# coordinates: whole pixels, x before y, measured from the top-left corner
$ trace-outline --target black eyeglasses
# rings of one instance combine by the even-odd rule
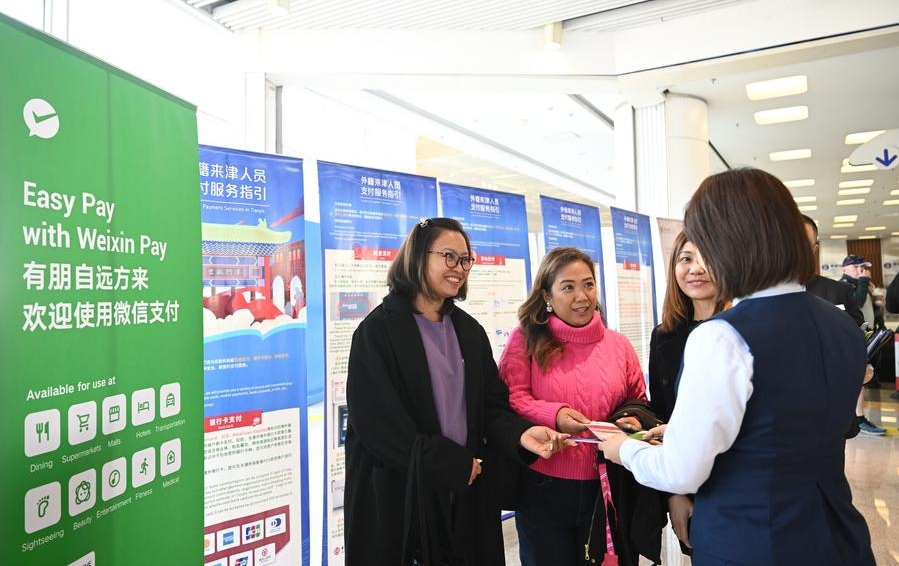
[[[429,253],[443,256],[446,266],[450,268],[454,268],[461,264],[462,269],[465,271],[469,271],[475,262],[475,258],[470,256],[460,256],[453,252],[427,251]]]

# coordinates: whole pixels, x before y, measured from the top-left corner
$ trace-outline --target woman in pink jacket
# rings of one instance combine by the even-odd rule
[[[590,257],[575,247],[554,248],[544,258],[538,270],[531,293],[518,312],[520,324],[511,335],[499,363],[500,375],[509,387],[511,407],[527,420],[587,439],[593,439],[585,425],[591,421],[606,421],[621,404],[630,399],[645,399],[645,382],[638,358],[632,346],[624,336],[605,327],[599,312],[594,264]],[[614,540],[614,523],[607,529],[600,476],[605,473],[605,464],[597,459],[596,444],[581,442],[550,459],[537,461],[524,474],[516,516],[521,566],[569,566],[600,563],[607,552],[607,544]]]

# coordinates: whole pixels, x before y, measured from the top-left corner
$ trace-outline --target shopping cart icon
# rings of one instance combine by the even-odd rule
[[[88,430],[90,425],[90,413],[81,414],[75,413],[78,421],[78,429],[79,433],[84,432]]]

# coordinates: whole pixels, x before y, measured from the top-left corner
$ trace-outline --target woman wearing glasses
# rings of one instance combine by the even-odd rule
[[[486,333],[478,322],[453,304],[466,297],[468,275],[474,261],[468,236],[457,221],[446,218],[424,219],[411,230],[387,272],[389,295],[361,323],[353,337],[348,366],[347,396],[349,419],[346,443],[345,546],[347,566],[447,565],[484,566],[505,564],[497,490],[487,488],[494,458],[485,454],[488,449],[527,464],[537,455],[547,458],[564,447],[566,435],[521,419],[508,406],[508,390],[499,378]]]
[[[599,312],[594,263],[588,255],[574,247],[558,247],[546,254],[537,272],[531,293],[518,311],[520,326],[513,331],[500,360],[500,375],[509,387],[511,406],[525,419],[552,427],[562,432],[581,435],[584,440],[595,440],[585,425],[592,421],[608,421],[619,406],[631,399],[646,400],[644,377],[634,348],[623,335],[605,328]],[[605,475],[605,464],[597,461],[596,444],[581,443],[550,460],[536,461],[524,474],[516,517],[521,565],[526,566],[569,566],[610,563],[614,554],[622,565],[637,564],[639,550],[658,555],[658,549],[649,550],[651,545],[632,550],[633,536],[623,536],[623,509],[619,508],[617,525],[604,518],[616,514],[604,504],[603,488],[611,485]],[[645,513],[646,525],[658,524],[658,531],[664,523],[657,503],[657,514]],[[630,424],[640,428],[639,421],[633,420]]]

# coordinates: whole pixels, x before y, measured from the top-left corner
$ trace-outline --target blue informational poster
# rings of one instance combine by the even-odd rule
[[[352,335],[361,320],[380,303],[387,291],[386,282],[387,270],[409,230],[424,218],[437,216],[437,179],[406,174],[323,162],[319,162],[317,167],[321,211],[322,269],[324,275],[325,365],[327,375],[325,391],[328,462],[325,513],[327,520],[327,563],[331,566],[344,564],[343,546],[344,443],[348,416],[345,391],[348,358]]]
[[[526,279],[530,281],[530,263],[528,243],[526,203],[523,195],[519,195],[444,183],[440,183],[440,197],[443,215],[460,221],[466,229],[479,256],[488,256],[493,255],[508,259],[519,259],[524,261]],[[481,264],[493,261],[490,257],[479,257],[476,263]]]
[[[530,281],[530,264],[528,242],[525,196],[440,183],[440,196],[443,215],[460,221],[470,236],[476,262],[471,271],[468,282],[468,299],[459,305],[480,322],[490,338],[497,361],[512,329],[518,326],[517,311],[526,298]]]
[[[650,220],[648,216],[616,208],[611,208],[611,213],[615,254],[615,263],[618,287],[619,330],[628,337],[638,353],[644,368],[647,368],[649,343],[652,329],[656,324],[655,291]]]
[[[244,559],[299,564],[308,562],[308,481],[306,471],[306,386],[305,382],[306,284],[303,175],[300,159],[200,145],[199,150],[199,173],[202,228],[202,286],[204,314],[205,518],[204,562],[208,564],[235,564]]]
[[[205,352],[206,416],[237,412],[248,405],[247,394],[230,395],[236,384],[253,388],[250,405],[255,409],[270,410],[296,406],[301,391],[305,391],[304,377],[305,292],[305,254],[302,163],[299,159],[204,146],[199,146],[203,260],[203,285]]]
[[[557,247],[570,246],[580,249],[592,258],[597,268],[597,282],[601,288],[600,299],[601,303],[605,305],[605,293],[603,271],[605,267],[602,263],[602,251],[600,231],[600,210],[596,207],[552,198],[541,195],[540,199],[544,233],[545,251],[549,251]]]
[[[380,248],[385,249],[398,248],[413,224],[422,218],[436,215],[436,180],[432,178],[324,162],[318,162],[318,175],[321,209],[322,241],[323,249],[355,250]]]
[[[600,219],[598,207],[565,201],[541,195],[540,199],[546,252],[556,247],[569,246],[577,247],[589,255],[598,264],[602,258],[600,231]]]

